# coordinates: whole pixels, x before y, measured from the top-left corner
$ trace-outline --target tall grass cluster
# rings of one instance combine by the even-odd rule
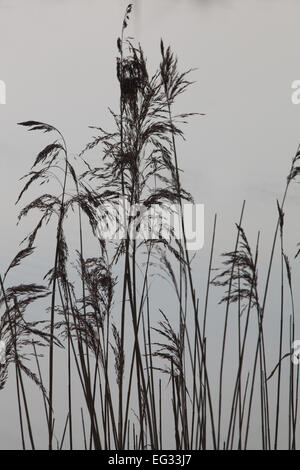
[[[193,257],[187,247],[183,204],[194,199],[182,186],[178,140],[184,136],[182,127],[191,113],[176,114],[174,104],[190,85],[189,72],[180,73],[174,52],[161,41],[161,58],[155,74],[150,76],[142,47],[136,47],[126,35],[131,6],[127,6],[121,35],[117,42],[118,56],[116,69],[119,86],[119,110],[110,112],[113,122],[112,131],[94,126],[95,137],[76,160],[69,154],[67,144],[61,132],[52,125],[36,121],[21,122],[27,130],[49,133],[49,142],[34,159],[18,201],[35,185],[46,191],[20,209],[19,222],[32,212],[39,217],[37,223],[23,241],[22,248],[0,278],[1,296],[0,339],[5,345],[5,355],[0,364],[0,390],[4,388],[10,375],[14,373],[21,447],[26,450],[38,448],[32,415],[36,406],[27,391],[30,379],[40,391],[43,410],[44,434],[48,449],[165,449],[247,449],[254,433],[262,449],[295,448],[299,440],[298,423],[299,367],[293,363],[297,311],[294,301],[294,282],[290,262],[285,252],[285,205],[289,188],[299,172],[300,148],[292,161],[283,198],[278,207],[266,276],[258,274],[259,234],[252,248],[244,228],[244,203],[236,227],[236,236],[231,251],[222,255],[222,265],[218,267],[214,244],[218,229],[216,216],[209,241],[210,252],[204,298],[200,298],[192,267]],[[99,236],[99,214],[105,215],[105,203],[116,204],[124,197],[133,205],[143,206],[177,204],[180,210],[182,240],[162,238],[139,241],[132,234],[139,231],[138,214],[129,218],[130,229],[124,239],[110,242]],[[53,262],[44,278],[37,284],[10,285],[10,273],[35,252],[39,234],[50,225],[55,227],[56,235]],[[280,305],[273,319],[279,326],[277,362],[270,368],[266,345],[264,319],[274,261],[278,255],[280,264]],[[218,296],[223,307],[220,356],[211,361],[208,355],[207,319],[210,314],[210,298]],[[153,274],[171,283],[175,308],[167,311],[155,307],[160,300],[152,297]],[[76,253],[70,252],[66,231],[71,212],[78,222],[71,229],[78,241]],[[57,378],[57,370],[63,366],[57,361],[56,350],[66,357],[65,390]],[[85,255],[87,226],[95,240],[96,249],[93,258]],[[40,321],[32,321],[29,312],[39,302],[48,306]],[[225,393],[225,363],[231,363],[234,379]],[[232,348],[229,320],[234,315],[237,327],[236,347]],[[65,416],[57,416],[55,397],[58,393],[65,404]],[[98,165],[91,165],[88,155],[94,152],[99,156]],[[284,335],[287,330],[290,350],[284,350]],[[81,390],[82,407],[77,406],[78,386]],[[289,297],[289,308],[283,300]],[[285,425],[284,437],[279,438]],[[153,319],[159,313],[160,321]]]

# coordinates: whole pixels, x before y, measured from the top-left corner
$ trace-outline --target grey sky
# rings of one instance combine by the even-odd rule
[[[181,69],[198,68],[191,76],[195,83],[180,101],[180,110],[206,113],[205,117],[194,117],[186,128],[187,141],[180,145],[180,165],[185,170],[184,182],[197,202],[205,203],[207,239],[209,238],[214,212],[219,213],[219,228],[216,244],[216,253],[232,249],[234,228],[244,198],[247,202],[245,224],[250,240],[255,243],[257,231],[261,228],[262,269],[276,218],[276,200],[281,198],[292,158],[300,140],[300,107],[291,103],[291,83],[300,77],[299,47],[300,43],[300,2],[296,0],[137,0],[128,32],[142,43],[151,70],[159,59],[160,37],[176,51]],[[17,246],[24,235],[24,227],[15,228],[17,210],[14,204],[20,185],[18,180],[29,168],[44,139],[17,126],[17,122],[32,119],[52,123],[64,134],[71,153],[77,154],[93,135],[88,125],[112,126],[106,108],[118,106],[118,85],[115,75],[116,40],[119,34],[124,10],[128,2],[118,0],[0,0],[0,79],[5,81],[7,88],[7,105],[0,105],[1,242],[0,268],[2,272],[16,252]],[[300,240],[298,203],[300,188],[295,183],[290,192],[287,215],[288,235],[285,246],[292,257]],[[0,422],[0,447],[13,446],[13,431],[9,428],[5,433]],[[0,399],[0,413],[10,413],[16,404],[7,405]],[[39,269],[44,269],[49,259],[47,252],[39,261]],[[199,278],[205,276],[206,267],[199,259]],[[209,245],[205,245],[202,255],[206,262]],[[212,327],[219,321],[212,318]],[[33,274],[38,269],[31,265]],[[294,269],[300,273],[296,263]],[[276,305],[276,294],[272,300]]]
[[[299,140],[300,118],[300,107],[291,104],[291,82],[299,77],[297,19],[300,7],[297,1],[219,1],[215,2],[163,0],[159,2],[138,2],[138,11],[129,32],[142,42],[151,65],[158,58],[160,37],[173,46],[179,57],[182,68],[198,67],[192,78],[197,82],[181,101],[182,108],[206,113],[206,117],[193,119],[187,129],[188,142],[185,146],[182,161],[188,185],[197,200],[206,203],[208,210],[222,212],[232,206],[227,215],[236,214],[244,197],[249,201],[248,209],[254,213],[260,222],[265,220],[265,206],[274,207],[273,200],[281,194],[291,157]],[[122,9],[127,2],[86,1],[29,1],[12,0],[1,3],[1,79],[7,83],[7,105],[0,108],[1,130],[1,167],[7,171],[1,186],[6,195],[2,212],[9,216],[4,228],[6,240],[10,240],[15,216],[11,205],[15,198],[15,180],[28,169],[30,153],[36,143],[15,123],[30,118],[55,123],[65,135],[71,151],[77,153],[91,134],[87,125],[107,122],[107,107],[116,105],[117,82],[114,76],[116,45]]]

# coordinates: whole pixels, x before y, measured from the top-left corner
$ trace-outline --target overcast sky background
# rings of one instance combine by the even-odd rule
[[[250,241],[255,244],[257,232],[261,230],[261,266],[263,279],[277,214],[276,199],[281,199],[290,165],[300,139],[300,107],[291,103],[292,82],[300,78],[300,3],[295,0],[136,0],[128,33],[143,45],[151,71],[159,59],[160,37],[175,50],[182,70],[195,66],[192,79],[196,81],[179,103],[181,111],[206,113],[204,117],[194,117],[186,128],[186,142],[180,145],[180,165],[185,172],[184,183],[197,202],[205,204],[205,229],[207,242],[196,263],[199,279],[205,278],[209,241],[214,213],[218,212],[218,228],[216,240],[216,254],[233,249],[235,230],[243,200],[246,200],[245,225]],[[93,135],[88,125],[99,125],[110,128],[111,123],[107,110],[108,106],[118,109],[118,85],[115,74],[116,41],[120,31],[124,10],[128,1],[118,0],[0,0],[0,79],[5,81],[7,89],[7,103],[0,106],[0,140],[1,236],[0,269],[2,273],[16,252],[18,244],[24,237],[24,226],[16,228],[17,209],[14,204],[21,186],[18,179],[29,170],[34,157],[46,140],[17,126],[17,121],[36,120],[54,124],[64,135],[71,153],[78,154]],[[287,252],[292,259],[300,236],[299,210],[300,188],[295,182],[290,191],[286,212],[287,236],[285,241]],[[14,448],[19,442],[12,424],[16,414],[16,402],[4,391],[0,398],[0,448]],[[28,277],[45,272],[52,257],[51,250],[44,250],[36,262],[28,265]],[[278,290],[271,295],[267,320],[272,338],[272,313],[278,314]],[[220,318],[212,314],[210,328],[218,324]],[[292,266],[299,279],[298,262]]]

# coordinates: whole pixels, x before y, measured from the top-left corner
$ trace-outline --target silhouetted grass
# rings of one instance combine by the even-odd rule
[[[28,437],[32,449],[36,448],[31,416],[35,405],[26,393],[24,375],[28,376],[41,390],[45,415],[45,437],[48,441],[48,449],[75,449],[82,435],[81,449],[162,449],[166,446],[178,449],[246,449],[252,432],[256,435],[256,423],[260,419],[261,449],[279,448],[279,431],[286,414],[288,423],[286,447],[295,450],[297,443],[299,368],[291,362],[297,317],[294,302],[293,279],[290,263],[284,250],[284,209],[289,187],[298,174],[299,148],[293,160],[282,202],[279,206],[263,295],[259,296],[259,234],[253,251],[243,227],[246,206],[243,202],[232,252],[223,254],[223,266],[215,273],[214,245],[218,230],[215,216],[210,245],[210,254],[204,300],[199,298],[187,243],[183,206],[185,201],[192,202],[192,196],[182,187],[176,139],[183,137],[181,125],[191,114],[175,115],[173,105],[190,84],[187,73],[179,73],[175,54],[161,42],[161,62],[153,76],[149,76],[143,50],[125,37],[131,9],[128,5],[118,41],[117,77],[120,85],[120,106],[118,112],[110,111],[114,124],[112,132],[96,126],[97,135],[80,154],[85,171],[71,159],[63,136],[54,126],[36,121],[22,122],[22,126],[54,135],[53,139],[36,157],[18,201],[36,183],[48,185],[49,190],[22,208],[19,220],[35,210],[41,215],[38,223],[24,240],[25,247],[16,256],[1,279],[1,301],[0,340],[6,340],[6,360],[0,367],[0,389],[5,387],[10,363],[15,365],[16,387],[22,447],[26,448]],[[121,196],[133,204],[148,208],[152,205],[179,204],[183,239],[168,241],[162,237],[138,242],[133,235],[140,230],[138,214],[130,215],[125,239],[109,243],[98,233],[99,217],[105,217],[105,203],[116,206]],[[9,272],[34,253],[38,233],[53,220],[57,220],[54,261],[43,281],[46,285],[34,284],[8,285]],[[280,237],[281,300],[279,321],[278,362],[270,371],[263,324],[278,233]],[[225,309],[223,329],[213,334],[220,334],[221,356],[215,360],[218,370],[217,380],[209,357],[207,320],[210,314],[210,298],[218,294]],[[160,302],[150,284],[154,273],[171,283],[178,316],[152,305]],[[46,321],[28,322],[27,311],[31,304],[49,295],[51,299]],[[70,254],[66,235],[67,217],[74,212],[79,223],[72,230],[78,237],[78,251]],[[66,384],[58,383],[56,373],[55,348],[64,348],[67,361]],[[62,395],[65,385],[67,397],[65,413],[58,426],[54,396],[56,390]],[[233,379],[229,401],[224,396],[224,364],[232,364]],[[231,315],[236,315],[237,335],[237,356],[233,357],[232,338],[228,331]],[[85,257],[87,226],[98,245],[93,257]],[[74,405],[75,383],[81,387],[83,403],[79,410]],[[89,153],[100,148],[102,153],[99,165],[88,163]],[[283,337],[288,321],[290,351],[283,355]],[[291,299],[292,313],[286,311],[284,297],[286,290]],[[288,384],[281,381],[284,368],[289,372]],[[257,324],[256,336],[251,332],[252,316]],[[41,355],[41,350],[48,361],[46,376]],[[160,312],[161,321],[153,321],[153,310]],[[56,429],[62,427],[62,435],[58,440]],[[31,359],[27,366],[24,361],[30,354]],[[275,397],[275,410],[269,397]],[[288,401],[288,406],[283,405],[284,396]],[[50,193],[57,186],[58,193]]]

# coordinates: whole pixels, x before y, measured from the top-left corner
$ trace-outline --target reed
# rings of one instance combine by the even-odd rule
[[[184,137],[182,126],[194,113],[175,114],[174,105],[191,84],[188,71],[180,73],[175,53],[161,41],[161,60],[154,75],[149,74],[143,49],[126,36],[132,6],[128,5],[118,40],[117,78],[119,85],[119,110],[110,112],[114,128],[108,131],[99,126],[93,128],[97,134],[73,162],[62,133],[52,125],[36,121],[27,121],[20,124],[30,131],[41,131],[55,136],[35,158],[17,202],[36,184],[48,189],[20,210],[19,221],[33,212],[40,214],[38,222],[23,241],[23,247],[0,278],[0,340],[5,342],[5,359],[0,362],[0,389],[5,388],[11,363],[15,366],[16,390],[22,448],[36,448],[35,431],[31,421],[35,405],[26,391],[29,379],[40,389],[45,416],[44,447],[50,449],[164,449],[247,449],[257,433],[256,428],[260,421],[260,448],[267,450],[283,447],[296,450],[299,441],[297,431],[298,413],[299,367],[291,362],[297,327],[293,272],[284,247],[284,208],[287,204],[288,190],[299,173],[299,147],[292,161],[283,198],[278,210],[267,273],[258,272],[260,258],[259,233],[253,249],[244,228],[247,206],[243,203],[232,251],[222,254],[222,266],[215,252],[215,239],[219,236],[216,215],[211,232],[209,260],[203,298],[199,294],[191,254],[188,249],[183,207],[186,202],[194,202],[191,195],[182,185],[181,173],[182,155],[178,153],[177,140]],[[126,233],[124,238],[107,241],[104,234],[107,207],[116,208],[120,199],[129,201],[131,206],[148,209],[155,204],[162,207],[178,204],[182,238],[178,240],[172,231],[168,240],[160,233],[153,239],[139,239],[142,221],[138,210],[118,220],[117,229]],[[42,229],[53,224],[55,231],[53,261],[42,283],[9,285],[10,271],[20,267],[36,250],[35,244]],[[277,364],[270,356],[264,322],[275,256],[280,260],[280,287],[281,299],[274,325],[278,320]],[[170,285],[173,296],[170,310],[159,306],[153,278]],[[225,309],[219,331],[211,332],[208,319],[215,313],[212,301],[218,295]],[[29,321],[31,307],[39,301],[43,305],[51,299],[42,321]],[[73,250],[66,234],[72,213],[77,215],[72,231],[77,234],[77,248]],[[63,365],[56,360],[57,351],[66,357],[65,384],[57,381],[57,373]],[[220,355],[212,361],[210,347],[212,335],[219,335]],[[57,394],[65,401],[65,410],[61,419],[56,411]],[[86,257],[86,248],[92,237],[95,243],[94,256]],[[232,376],[225,392],[225,370],[230,363]],[[238,334],[233,338],[230,329],[233,317]],[[282,423],[288,423],[286,438],[281,437]],[[91,156],[97,151],[101,158],[94,164]],[[289,337],[284,340],[287,323],[289,327]],[[288,373],[289,381],[282,381],[283,373]],[[285,343],[291,345],[284,355]],[[289,295],[291,308],[284,299]],[[278,233],[281,245],[277,251]],[[81,405],[76,407],[80,395]]]

